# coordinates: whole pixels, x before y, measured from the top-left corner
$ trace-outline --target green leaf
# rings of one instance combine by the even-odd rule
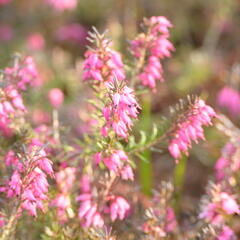
[[[144,156],[144,155],[140,153],[136,153],[135,155],[140,158],[140,159],[146,163],[150,163],[149,162],[148,158]]]
[[[139,142],[140,145],[144,145],[145,144],[147,139],[146,134],[144,131],[140,131],[141,138]]]

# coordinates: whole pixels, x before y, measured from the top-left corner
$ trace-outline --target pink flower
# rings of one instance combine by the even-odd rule
[[[69,192],[69,191],[72,187],[76,178],[75,173],[76,175],[76,168],[71,167],[68,167],[64,168],[56,173],[56,181],[58,186],[61,191],[61,192],[65,193]]]
[[[47,199],[48,183],[46,174],[52,177],[54,176],[52,167],[52,163],[47,157],[42,145],[37,139],[33,139],[28,147],[28,151],[29,157],[25,159],[24,164],[17,158],[21,155],[17,155],[14,156],[12,151],[8,152],[6,159],[6,163],[10,166],[15,169],[11,177],[10,178],[1,189],[2,192],[6,192],[7,197],[11,198],[18,197],[20,200],[21,206],[19,214],[23,209],[27,210],[30,215],[35,216],[37,215],[37,209],[43,210],[43,203],[42,201]],[[20,158],[24,158],[23,156]]]
[[[72,10],[76,8],[77,6],[77,0],[47,0],[48,3],[57,11],[61,12],[65,10]]]
[[[85,60],[83,63],[83,68],[84,72],[83,77],[84,80],[94,80],[98,82],[106,82],[106,87],[109,83],[113,83],[113,82],[115,76],[119,81],[123,81],[125,78],[125,74],[124,67],[122,62],[121,55],[116,51],[110,48],[111,44],[111,42],[104,40],[102,43],[101,47],[99,47],[93,51],[94,50],[88,50],[85,54]]]
[[[112,196],[111,198],[110,196],[111,201],[110,206],[110,212],[111,220],[114,222],[117,218],[121,220],[122,220],[126,217],[129,212],[130,208],[130,206],[127,201],[123,198],[119,196]]]
[[[131,169],[130,165],[127,165],[123,167],[120,171],[121,178],[124,180],[132,180],[132,181],[134,180],[134,176],[132,168]]]
[[[147,34],[142,33],[138,35],[136,39],[131,42],[131,48],[133,55],[137,58],[145,57],[145,64],[141,70],[138,76],[144,86],[148,86],[155,91],[156,89],[156,80],[164,81],[163,76],[163,71],[162,66],[160,60],[171,56],[171,51],[175,50],[172,44],[169,40],[169,29],[173,25],[165,17],[161,16],[157,17],[154,16],[147,20],[144,20],[144,26],[149,29]]]
[[[80,201],[80,206],[78,212],[78,216],[81,222],[82,226],[87,227],[93,226],[96,227],[103,227],[104,223],[103,217],[102,216],[98,209],[98,207],[97,203],[94,202],[91,191],[91,190],[87,188],[83,190],[90,190],[88,191],[83,192],[75,199],[78,201]],[[85,180],[86,182],[86,177]]]
[[[217,97],[217,102],[219,106],[227,109],[232,116],[236,116],[239,115],[240,111],[240,93],[236,90],[228,86],[226,86],[220,90]]]
[[[0,228],[2,228],[5,224],[5,220],[3,216],[1,214],[0,217]]]
[[[73,23],[68,25],[63,26],[57,31],[56,36],[57,40],[61,42],[68,42],[74,44],[85,44],[87,33],[86,29],[81,25],[77,23]]]
[[[216,177],[217,181],[222,181],[222,180],[227,178],[228,177],[234,172],[238,171],[240,167],[240,163],[238,159],[239,158],[234,158],[234,153],[235,155],[237,148],[230,142],[226,144],[222,150],[222,154],[220,158],[217,161],[215,165]]]
[[[124,151],[120,150],[113,150],[111,154],[103,153],[105,152],[100,152],[96,153],[94,157],[95,159],[96,164],[98,164],[102,161],[111,172],[112,170],[116,174],[122,177],[122,179],[127,180],[133,180],[134,178],[133,172],[131,166],[129,165],[129,161],[128,157]]]
[[[45,45],[45,40],[41,33],[33,33],[29,35],[27,39],[27,43],[29,47],[33,50],[38,51],[43,49]]]
[[[25,107],[23,104],[22,98],[21,96],[15,88],[11,85],[8,86],[2,89],[1,97],[0,102],[0,130],[5,133],[6,133],[7,129],[10,128],[10,124],[11,124],[14,118],[18,118],[27,112],[26,111]]]
[[[223,221],[223,217],[222,215],[218,213],[217,208],[217,204],[215,203],[208,203],[207,205],[203,206],[202,205],[202,210],[199,216],[199,218],[204,219],[208,222],[210,222],[212,224],[218,224],[222,222]]]
[[[67,213],[68,209],[71,209],[71,203],[70,196],[67,194],[59,193],[56,197],[51,203],[51,206],[53,206],[57,207],[57,212],[58,220],[63,223],[67,221],[68,220],[68,216]]]
[[[19,161],[19,159],[16,155],[14,151],[10,150],[9,150],[5,156],[4,161],[5,159],[6,166],[15,166],[20,172],[23,171],[23,167],[24,167],[21,161]]]
[[[0,27],[0,41],[6,42],[10,41],[13,37],[13,29],[11,28],[12,27],[6,24],[1,24]],[[0,6],[1,4],[1,0],[0,1]]]
[[[112,102],[107,106],[103,109],[103,116],[105,117],[106,123],[106,129],[110,130],[112,128],[113,130],[117,135],[127,139],[129,128],[130,130],[133,124],[132,119],[133,118],[137,118],[138,113],[138,109],[140,109],[140,107],[137,102],[135,98],[134,93],[132,89],[126,86],[125,86],[121,89],[120,89],[112,95]]]
[[[27,85],[35,86],[39,86],[40,85],[42,81],[37,70],[35,62],[33,58],[29,56],[25,58],[14,66],[15,67],[10,68],[6,68],[4,71],[7,79],[10,83],[15,84],[18,88],[22,90],[26,90]]]
[[[217,161],[215,165],[216,177],[217,181],[221,181],[225,176],[224,170],[225,170],[228,165],[229,167],[229,159],[227,159],[224,157],[220,157]]]
[[[220,224],[224,222],[225,215],[229,215],[238,214],[240,213],[239,207],[234,197],[225,192],[220,191],[220,190],[217,184],[214,188],[213,186],[208,193],[208,197],[207,198],[201,207],[201,212],[199,216],[201,218],[212,224],[216,225]]]
[[[237,239],[232,229],[225,225],[225,226],[222,227],[222,230],[217,238],[217,240],[235,240]]]
[[[14,171],[14,173],[12,175],[8,184],[9,185],[9,189],[7,191],[7,197],[11,198],[11,197],[15,196],[19,196],[21,192],[21,186],[22,184],[21,177],[18,171]]]
[[[59,89],[58,88],[54,88],[50,90],[48,94],[48,97],[51,104],[54,108],[59,108],[62,104],[64,100],[64,96],[63,92]]]
[[[171,207],[168,207],[166,211],[166,220],[167,224],[165,228],[166,232],[173,232],[177,225],[177,223],[174,211]]]
[[[227,192],[223,192],[221,193],[220,194],[221,203],[221,208],[228,214],[239,214],[240,212],[238,205],[233,197],[226,193]]]
[[[10,3],[12,1],[10,0],[0,0],[0,5],[4,5]]]
[[[80,189],[82,193],[87,193],[91,191],[90,180],[88,175],[84,175],[81,177],[80,184]]]
[[[51,121],[51,117],[49,113],[41,109],[36,108],[36,109],[33,110],[32,115],[32,119],[33,123],[37,125],[42,124],[49,124]]]
[[[157,57],[153,56],[150,57],[148,62],[144,68],[143,72],[139,74],[139,78],[144,86],[149,86],[152,90],[156,89],[156,79],[159,79],[162,83],[164,80],[162,76],[163,71],[162,66],[159,61]]]
[[[174,157],[177,162],[180,157],[182,152],[188,155],[188,150],[191,146],[191,142],[193,141],[197,143],[199,139],[204,139],[204,135],[203,126],[213,125],[211,121],[213,117],[216,117],[216,113],[214,111],[210,106],[206,105],[204,101],[200,99],[196,99],[194,103],[190,108],[188,112],[180,119],[176,126],[176,129],[173,130],[173,135],[171,139],[168,147],[170,154]]]
[[[76,173],[76,169],[72,167],[66,167],[57,172],[56,174],[56,178],[57,186],[59,190],[59,192],[52,202],[51,205],[57,207],[57,210],[58,220],[63,223],[67,221],[68,219],[68,214],[67,214],[71,209],[71,204],[70,195],[72,187],[76,178],[75,173]]]

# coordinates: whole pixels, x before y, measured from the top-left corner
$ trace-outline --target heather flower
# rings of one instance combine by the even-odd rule
[[[67,212],[71,211],[71,203],[70,196],[68,194],[60,193],[53,199],[52,203],[51,201],[51,206],[53,206],[57,207],[57,216],[59,221],[63,223],[67,221],[68,219],[68,217]]]
[[[10,85],[6,87],[1,89],[0,92],[1,97],[0,104],[0,130],[4,133],[8,134],[9,129],[12,122],[14,118],[18,118],[22,116],[25,112],[26,114],[26,109],[23,103],[21,95],[18,92],[12,85]]]
[[[166,224],[167,222],[165,229],[166,232],[172,232],[176,229],[177,223],[175,214],[173,208],[169,207],[168,207],[166,211]]]
[[[134,176],[133,171],[130,165],[128,165],[124,166],[120,171],[121,177],[123,180],[132,180],[132,181],[134,180]]]
[[[133,118],[137,118],[138,113],[138,109],[140,109],[140,107],[137,102],[135,98],[134,93],[132,89],[126,86],[122,86],[124,87],[118,89],[117,91],[112,94],[110,104],[103,109],[103,115],[106,121],[106,124],[103,129],[103,133],[108,131],[112,128],[115,133],[119,136],[124,138],[127,139],[129,133],[128,132],[131,128],[133,124],[132,119]]]
[[[154,209],[148,209],[147,211],[146,209],[146,214],[148,219],[147,219],[141,227],[141,230],[146,234],[150,236],[153,236],[161,238],[162,237],[166,237],[167,234],[165,230],[163,225],[161,223],[158,218],[158,212],[153,210]],[[162,219],[164,220],[163,217]]]
[[[114,150],[109,154],[102,152],[100,152],[96,153],[94,157],[95,159],[96,164],[98,164],[102,161],[110,171],[112,171],[116,174],[122,177],[122,179],[126,180],[131,179],[129,180],[133,180],[134,178],[133,172],[131,166],[129,165],[129,161],[128,157],[124,151],[120,150]]]
[[[220,233],[217,237],[217,240],[235,240],[237,239],[232,229],[225,225],[222,228],[221,232]]]
[[[188,155],[188,150],[191,146],[192,142],[193,141],[197,143],[199,138],[205,140],[204,135],[203,126],[207,126],[212,125],[212,118],[217,116],[214,111],[210,106],[206,105],[204,101],[200,99],[196,99],[194,103],[190,107],[189,111],[185,114],[179,119],[175,129],[173,131],[171,140],[168,147],[170,154],[174,157],[177,162],[180,157],[182,152]]]
[[[56,140],[54,139],[53,132],[52,128],[46,125],[42,124],[43,125],[39,125],[36,129],[35,127],[34,132],[37,134],[38,138],[43,144],[47,144],[47,147],[46,145],[45,150],[47,154],[51,154],[55,152],[54,151],[53,145],[57,144],[56,143]]]
[[[240,212],[238,205],[233,197],[228,194],[229,193],[221,192],[220,195],[220,206],[222,209],[223,210],[228,214],[235,214],[235,213],[239,214]]]
[[[59,192],[56,197],[52,202],[51,205],[57,207],[57,212],[58,220],[60,220],[60,222],[66,222],[68,218],[68,214],[72,212],[70,196],[72,187],[76,178],[76,169],[72,167],[65,167],[58,172],[57,171],[55,180],[56,178],[57,185]]]
[[[72,187],[76,178],[75,173],[76,173],[76,169],[72,167],[67,167],[61,170],[57,173],[56,174],[56,181],[58,186],[62,193],[63,191],[64,193],[69,192],[69,191]]]
[[[0,228],[2,228],[5,224],[5,220],[3,216],[2,215],[1,213],[0,215]]]
[[[33,50],[38,51],[43,49],[45,45],[45,40],[41,33],[33,33],[29,35],[27,39],[27,43],[29,47]]]
[[[215,165],[216,178],[218,182],[219,181],[223,180],[224,178],[228,176],[227,172],[232,172],[236,171],[240,168],[240,164],[238,160],[238,158],[236,158],[237,162],[235,162],[233,158],[236,151],[236,147],[230,142],[226,144],[222,150],[222,154],[220,158],[217,161]]]
[[[33,58],[29,56],[28,56],[21,61],[15,64],[15,66],[10,68],[6,68],[4,71],[7,79],[10,83],[15,84],[16,84],[17,88],[21,89],[22,90],[26,90],[27,85],[36,86],[37,86],[41,83],[41,79],[37,70],[35,62]]]
[[[50,90],[48,94],[48,98],[51,104],[54,108],[59,108],[62,104],[64,100],[64,96],[63,92],[59,89],[58,88],[54,88]]]
[[[169,58],[171,55],[171,51],[175,50],[172,44],[169,40],[169,29],[172,25],[169,20],[162,16],[156,17],[155,16],[144,20],[144,26],[148,29],[146,34],[142,33],[137,36],[135,40],[131,41],[131,50],[134,56],[141,61],[140,66],[138,78],[140,79],[143,85],[149,87],[155,91],[156,89],[156,80],[164,81],[161,60],[165,58]]]
[[[4,5],[10,3],[12,1],[10,0],[0,0],[0,5]]]
[[[13,37],[13,29],[11,28],[12,27],[6,24],[1,24],[0,27],[0,41],[6,42],[10,41]],[[1,4],[1,0],[0,1],[0,6]]]
[[[77,6],[77,0],[47,0],[48,3],[57,11],[61,12],[65,10],[72,10],[76,8]]]
[[[111,219],[113,222],[117,219],[123,220],[127,215],[129,213],[130,207],[129,203],[122,197],[118,196],[111,196],[110,198],[109,196],[110,202],[110,213]]]
[[[98,205],[94,200],[92,192],[91,192],[89,180],[87,177],[84,177],[83,181],[80,182],[85,184],[84,185],[79,187],[81,187],[81,194],[75,199],[80,202],[80,206],[78,212],[78,216],[83,227],[88,227],[92,226],[97,227],[103,227],[104,223],[103,217],[102,216],[100,212],[99,213]]]
[[[156,87],[156,79],[159,79],[162,83],[164,80],[162,76],[163,71],[162,66],[159,61],[157,57],[153,56],[149,57],[149,60],[144,69],[145,70],[138,75],[140,76],[138,76],[144,86],[148,86],[152,89],[155,89]]]
[[[32,115],[32,120],[35,125],[45,124],[49,124],[51,121],[51,116],[48,112],[41,109],[39,108],[37,108],[33,110]]]
[[[232,116],[237,116],[240,112],[240,93],[236,90],[228,86],[226,86],[220,90],[217,97],[217,104],[221,107],[227,109]]]
[[[68,42],[74,44],[84,44],[86,40],[87,34],[87,32],[85,28],[81,25],[77,23],[73,23],[61,27],[58,30],[56,34],[56,37],[59,42]]]
[[[208,195],[207,198],[203,199],[203,201],[201,207],[201,212],[199,216],[201,219],[205,219],[208,222],[216,225],[224,222],[225,215],[229,215],[238,214],[240,213],[240,210],[238,205],[234,197],[226,192],[220,190],[218,185],[217,185],[213,188],[212,188],[208,191]]]
[[[100,45],[96,49],[92,50],[88,50],[85,54],[85,58],[86,58],[83,63],[83,71],[84,69],[83,79],[87,81],[88,80],[94,80],[98,82],[105,82],[107,86],[109,83],[113,83],[115,77],[120,81],[124,80],[125,79],[125,75],[124,66],[122,61],[121,56],[118,52],[112,49],[111,48],[111,44],[112,43],[107,40],[103,40]]]
[[[30,215],[35,216],[37,215],[37,209],[43,210],[43,201],[47,199],[48,186],[47,175],[54,177],[52,166],[52,162],[48,159],[44,150],[41,144],[37,139],[33,139],[29,146],[28,157],[21,157],[25,159],[22,163],[16,153],[14,157],[12,150],[8,153],[5,159],[6,163],[14,169],[13,173],[9,179],[6,183],[5,186],[1,187],[1,192],[5,192],[8,198],[12,198],[17,197],[20,199],[20,203],[19,214],[23,210],[27,210]]]

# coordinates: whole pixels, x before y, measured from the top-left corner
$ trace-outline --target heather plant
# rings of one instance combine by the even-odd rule
[[[31,239],[85,239],[94,240],[141,239],[146,240],[169,239],[199,239],[230,240],[237,239],[237,229],[236,224],[240,221],[238,171],[240,167],[239,156],[239,129],[225,116],[218,113],[208,104],[205,96],[187,95],[175,106],[169,106],[169,111],[156,122],[151,121],[151,126],[148,130],[140,123],[142,118],[146,117],[147,97],[156,96],[161,92],[161,83],[168,80],[164,76],[164,60],[170,57],[175,49],[171,40],[170,30],[172,23],[164,16],[144,18],[142,25],[142,32],[129,42],[128,60],[126,55],[114,49],[114,43],[109,39],[106,32],[102,34],[94,27],[88,38],[89,44],[81,65],[81,79],[77,79],[83,85],[82,94],[87,94],[84,104],[79,111],[85,121],[79,135],[73,134],[59,117],[66,96],[67,90],[58,86],[49,88],[45,99],[52,114],[49,121],[35,121],[29,112],[26,100],[32,88],[41,88],[44,84],[34,58],[29,56],[25,57],[15,56],[13,65],[1,71],[0,99],[1,167],[0,240],[22,239],[21,230],[26,222],[31,221],[37,232]],[[188,219],[183,221],[180,201],[187,162],[190,158],[192,145],[205,141],[205,128],[210,126],[226,134],[228,139],[215,164],[215,176],[210,179],[198,208]],[[147,163],[151,161],[146,155],[146,151],[155,152],[161,158],[163,151],[174,163],[174,177],[168,182],[164,181],[155,188],[150,187],[144,192],[144,186],[138,181],[139,165],[143,162]],[[227,97],[233,90],[226,86],[219,94],[219,104],[225,107],[231,105],[229,110],[235,113],[237,109]],[[78,1],[46,1],[58,11],[71,10],[76,7]],[[44,42],[38,34],[30,38],[34,49],[42,49]],[[74,40],[79,41],[79,35],[73,35]],[[77,70],[73,76],[77,78]]]

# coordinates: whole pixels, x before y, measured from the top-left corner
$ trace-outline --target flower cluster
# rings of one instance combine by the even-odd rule
[[[77,6],[77,0],[47,0],[48,3],[57,11],[61,12],[65,10],[72,10],[76,8]]]
[[[224,224],[221,228],[221,230],[217,238],[217,240],[237,240],[237,238],[232,229],[225,225]]]
[[[105,210],[106,212],[110,212],[110,216],[112,221],[114,222],[117,219],[123,220],[128,215],[130,210],[130,206],[129,204],[123,197],[119,196],[116,196],[112,195],[114,196],[109,196],[108,199],[110,207]]]
[[[84,80],[94,80],[98,82],[105,82],[107,86],[109,83],[113,83],[115,77],[116,78],[120,81],[122,81],[125,79],[125,75],[124,66],[122,61],[121,56],[118,52],[112,49],[111,48],[111,42],[105,39],[103,39],[97,44],[97,48],[93,50],[88,50],[85,54],[85,58],[83,65],[84,72],[83,77]]]
[[[153,198],[152,207],[147,209],[145,213],[145,219],[144,223],[141,228],[144,233],[148,235],[150,240],[152,236],[153,237],[158,238],[166,237],[171,233],[176,233],[177,231],[177,222],[174,211],[170,204],[171,204],[171,200],[173,195],[173,186],[171,183],[167,182],[162,182],[160,192],[154,192]]]
[[[237,149],[232,142],[228,142],[224,147],[222,150],[222,154],[220,158],[217,161],[215,165],[216,179],[219,182],[232,176],[234,172],[237,172],[240,168],[240,163]]]
[[[47,199],[48,186],[47,175],[54,177],[51,160],[49,160],[46,153],[43,148],[42,144],[36,139],[32,139],[31,143],[30,143],[28,148],[28,152],[19,153],[18,155],[12,151],[8,152],[5,159],[6,165],[12,168],[13,172],[10,178],[0,190],[6,193],[8,198],[18,198],[20,202],[20,206],[18,210],[18,214],[21,214],[22,210],[27,210],[30,215],[35,216],[37,215],[37,209],[44,210],[43,201]]]
[[[11,85],[7,86],[7,87],[0,89],[0,99],[1,97],[0,104],[0,130],[4,133],[2,134],[9,135],[10,133],[10,128],[9,130],[10,124],[11,124],[13,119],[22,116],[26,111],[26,109],[23,103],[22,98],[18,91]]]
[[[230,233],[230,236],[234,236],[234,234],[232,230],[226,225],[226,219],[227,219],[235,214],[240,214],[240,210],[237,202],[234,196],[225,191],[223,191],[221,185],[217,185],[211,184],[208,188],[207,193],[208,195],[204,198],[202,199],[201,210],[200,214],[199,215],[200,219],[203,219],[214,226],[223,226],[222,231],[217,239],[222,239],[226,240],[229,239],[233,239],[231,238],[227,238],[227,237]]]
[[[173,131],[172,137],[170,141],[168,149],[169,149],[170,154],[174,157],[177,162],[180,157],[182,152],[188,155],[188,150],[191,146],[191,142],[193,141],[197,142],[199,138],[200,139],[204,139],[204,133],[203,126],[207,126],[212,124],[212,118],[216,117],[216,113],[214,111],[210,106],[206,105],[204,101],[200,99],[196,99],[189,109],[186,114],[185,114],[179,119],[175,129]]]
[[[157,17],[152,17],[149,19],[145,19],[143,26],[147,28],[147,32],[139,34],[135,40],[131,41],[131,49],[135,57],[141,60],[140,64],[140,68],[139,78],[144,86],[148,86],[155,91],[156,87],[156,80],[164,81],[162,74],[163,74],[162,66],[160,61],[165,58],[171,56],[171,51],[175,50],[172,44],[169,40],[169,29],[173,25],[165,17],[161,16]],[[144,66],[144,61],[146,61]]]
[[[129,161],[128,157],[124,151],[120,150],[113,150],[111,154],[109,156],[103,152],[98,152],[100,153],[95,154],[95,160],[96,164],[98,164],[102,161],[110,171],[112,171],[116,174],[120,176],[122,179],[127,180],[132,180],[134,179],[134,175],[131,166],[129,165]]]
[[[165,216],[160,215],[160,212],[156,211],[158,210],[149,209],[146,211],[147,221],[143,224],[142,229],[145,234],[147,234],[159,237],[159,238],[164,237],[166,237],[168,233],[170,233],[174,231],[177,225],[175,214],[172,208],[168,207],[166,210]],[[163,223],[164,221],[164,225]]]
[[[119,136],[124,138],[127,139],[129,130],[132,127],[133,123],[131,118],[137,118],[138,110],[140,107],[137,102],[134,95],[134,91],[130,88],[124,85],[122,88],[121,86],[116,90],[115,91],[112,87],[113,93],[111,94],[110,92],[111,100],[111,101],[108,106],[104,107],[103,111],[103,115],[106,121],[106,125],[103,127],[102,132],[104,136],[107,136],[107,132],[111,127],[115,133]]]
[[[13,30],[11,26],[7,24],[0,24],[0,41],[2,42],[6,42],[11,41],[11,38],[12,40],[14,34]],[[1,2],[0,4],[1,6]]]
[[[57,207],[57,214],[59,221],[63,222],[67,221],[68,217],[67,212],[68,214],[72,212],[71,205],[70,195],[72,187],[76,178],[75,173],[76,175],[76,168],[71,167],[67,167],[60,170],[60,171],[56,173],[56,180],[59,191],[59,192],[56,197],[52,202],[51,205]]]
[[[220,223],[223,219],[223,213],[228,215],[239,214],[240,212],[238,205],[235,200],[234,197],[225,192],[219,192],[221,193],[214,194],[212,199],[210,203],[203,207],[203,210],[200,215],[200,218],[204,218],[205,219],[213,224],[215,224]]]
[[[28,56],[29,57],[25,57],[22,61],[20,59],[13,67],[9,67],[4,70],[5,75],[8,82],[14,84],[18,89],[22,90],[26,90],[27,85],[36,86],[40,85],[42,81],[40,77],[34,60],[32,57]]]
[[[65,42],[71,43],[74,44],[82,44],[86,42],[87,32],[87,30],[81,25],[77,23],[71,23],[73,24],[66,25],[57,30],[56,35],[57,40],[62,43]]]
[[[98,209],[98,204],[96,203],[91,190],[89,177],[85,175],[82,178],[80,183],[81,193],[75,200],[80,201],[80,206],[78,212],[78,216],[82,225],[83,226],[88,227],[92,226],[97,227],[101,227],[105,224],[103,218]]]
[[[220,107],[225,108],[227,109],[229,113],[233,116],[235,116],[239,115],[240,111],[240,93],[236,90],[228,86],[226,86],[220,90],[217,97],[217,102]]]
[[[12,1],[10,0],[0,0],[0,5],[4,5],[10,3]]]
[[[122,220],[128,216],[130,210],[130,206],[128,202],[122,197],[111,194],[106,193],[101,200],[101,196],[97,194],[97,190],[92,189],[89,182],[89,178],[85,175],[81,178],[81,193],[76,200],[80,202],[80,207],[78,213],[79,218],[83,226],[88,227],[94,226],[95,227],[100,227],[104,226],[104,214],[110,215],[110,220],[113,222],[118,219]]]

